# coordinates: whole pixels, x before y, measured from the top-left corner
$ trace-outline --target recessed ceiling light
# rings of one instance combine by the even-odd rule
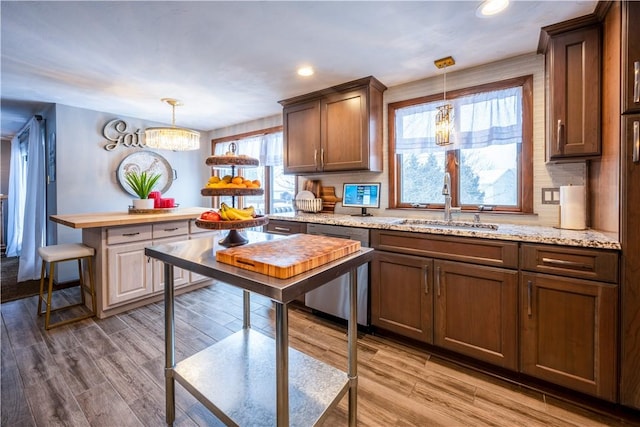
[[[506,9],[509,4],[509,0],[484,0],[476,10],[476,15],[479,17],[485,17],[492,16],[501,12]]]
[[[298,75],[308,77],[306,76],[310,76],[314,74],[314,69],[310,66],[305,66],[298,68],[297,73]]]

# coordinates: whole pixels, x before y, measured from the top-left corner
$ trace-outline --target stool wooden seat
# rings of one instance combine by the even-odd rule
[[[38,316],[45,314],[45,329],[48,330],[55,327],[95,316],[96,310],[96,299],[93,272],[92,262],[95,252],[94,248],[78,243],[65,244],[46,246],[38,248],[38,253],[42,259],[42,263],[40,283],[40,291],[38,303]],[[51,304],[53,288],[53,280],[56,263],[77,260],[78,265],[81,299],[80,303],[71,304],[54,309],[52,309]],[[78,306],[85,306],[86,302],[85,297],[85,291],[90,295],[92,302],[92,311],[73,318],[50,324],[50,313]],[[44,292],[45,268],[47,263],[49,263],[48,293],[45,301]],[[82,260],[85,260],[88,271],[89,279],[89,286],[87,286],[82,267]],[[43,301],[46,305],[46,310],[43,312],[41,308]]]

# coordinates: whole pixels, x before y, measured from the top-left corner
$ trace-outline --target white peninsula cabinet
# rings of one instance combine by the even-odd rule
[[[52,221],[75,228],[82,228],[82,242],[96,249],[95,266],[94,270],[96,286],[97,316],[103,318],[162,299],[164,284],[164,271],[162,263],[145,255],[145,247],[198,238],[215,238],[215,233],[204,232],[193,225],[193,221],[206,209],[201,208],[176,209],[175,213],[151,214],[138,214],[115,213],[88,215],[55,215],[51,217]],[[181,291],[190,290],[210,283],[210,279],[179,268],[174,268],[174,289]]]

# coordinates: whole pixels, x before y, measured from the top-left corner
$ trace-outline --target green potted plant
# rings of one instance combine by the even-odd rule
[[[134,192],[140,198],[132,200],[134,209],[153,209],[154,205],[154,200],[148,198],[149,194],[157,183],[161,176],[161,174],[155,174],[144,172],[130,172],[125,174],[125,180]]]

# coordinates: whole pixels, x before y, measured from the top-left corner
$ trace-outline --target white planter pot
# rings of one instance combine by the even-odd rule
[[[154,209],[154,199],[133,199],[133,208],[137,210],[145,210]]]

